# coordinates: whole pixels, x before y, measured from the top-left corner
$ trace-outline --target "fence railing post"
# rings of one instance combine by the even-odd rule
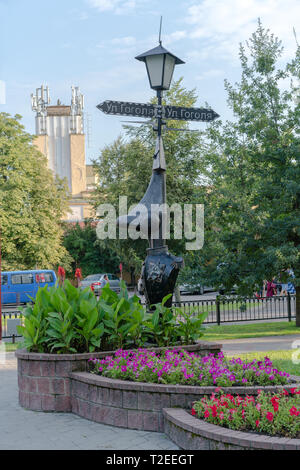
[[[287,294],[287,299],[288,315],[288,320],[290,323],[292,319],[291,316],[292,318],[291,311],[291,299],[289,291]]]
[[[217,324],[220,325],[221,323],[220,308],[220,300],[218,299],[216,299],[216,310]]]

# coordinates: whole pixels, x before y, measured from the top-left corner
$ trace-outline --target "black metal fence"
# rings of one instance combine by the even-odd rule
[[[191,315],[196,315],[205,312],[209,313],[204,323],[209,324],[218,324],[232,322],[240,322],[284,319],[291,321],[296,316],[296,300],[295,295],[288,295],[286,296],[278,296],[266,298],[246,298],[240,299],[236,297],[206,300],[174,302],[173,305],[180,308]]]
[[[11,311],[13,310],[6,312],[2,313],[2,338],[5,339],[12,339],[14,343],[16,338],[21,337],[18,333],[17,330],[17,325],[22,325],[23,320],[23,316],[19,310]]]
[[[204,312],[208,313],[207,317],[203,324],[218,324],[234,322],[243,322],[267,320],[286,320],[291,321],[296,315],[296,296],[287,294],[287,296],[277,296],[269,298],[245,298],[241,299],[236,297],[216,299],[189,301],[173,302],[173,307],[178,307],[190,315],[196,315]],[[22,324],[23,318],[19,310],[10,308],[11,310],[2,312],[2,335],[3,339],[11,338],[14,340],[19,337],[16,326]]]

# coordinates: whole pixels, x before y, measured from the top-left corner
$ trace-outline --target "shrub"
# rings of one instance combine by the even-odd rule
[[[165,303],[170,296],[165,297],[162,303],[154,306],[154,313],[147,313],[136,295],[129,297],[125,283],[121,282],[121,290],[119,294],[110,289],[109,284],[103,287],[99,302],[91,290],[87,288],[83,290],[75,288],[69,281],[65,281],[63,286],[44,287],[39,289],[32,305],[28,305],[24,311],[24,325],[18,327],[18,331],[24,338],[24,345],[30,352],[49,353],[75,353],[134,348],[142,347],[148,342],[160,346],[172,346],[186,340],[187,345],[201,336],[201,326],[204,316],[192,318],[185,317],[183,321],[184,312],[165,307]]]
[[[104,332],[104,326],[97,308],[97,301],[94,295],[90,289],[81,290],[77,289],[66,280],[63,287],[56,286],[40,288],[37,293],[33,305],[28,305],[23,312],[25,318],[24,322],[24,326],[18,326],[18,332],[23,335],[25,347],[32,352],[63,353],[88,352],[92,352],[100,348],[101,337]]]
[[[244,431],[253,431],[270,435],[277,436],[295,438],[300,438],[300,390],[294,389],[290,392],[283,390],[281,393],[275,394],[266,393],[260,390],[258,397],[248,396],[244,398],[224,393],[218,389],[217,394],[213,393],[210,398],[205,397],[199,401],[193,404],[192,415],[211,423],[235,430]]]

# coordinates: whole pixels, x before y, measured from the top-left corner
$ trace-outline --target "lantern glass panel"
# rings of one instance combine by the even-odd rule
[[[166,90],[170,88],[170,86],[174,70],[175,66],[175,58],[167,54],[166,53],[165,62],[164,72],[163,83],[163,88]]]
[[[161,87],[162,85],[163,76],[164,54],[160,54],[162,55],[155,55],[146,57],[146,62],[150,83],[151,87],[154,88]]]

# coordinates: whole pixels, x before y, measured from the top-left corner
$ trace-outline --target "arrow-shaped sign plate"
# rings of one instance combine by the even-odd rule
[[[155,118],[160,117],[167,120],[192,121],[199,121],[208,122],[220,117],[217,113],[211,109],[168,106],[160,106],[149,104],[114,101],[109,101],[107,100],[97,106],[98,109],[106,114],[129,116],[148,118]]]

